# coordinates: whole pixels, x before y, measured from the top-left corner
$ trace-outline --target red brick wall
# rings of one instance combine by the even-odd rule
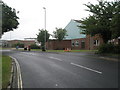
[[[91,35],[87,35],[86,38],[74,39],[70,42],[74,42],[78,41],[79,42],[79,46],[74,46],[76,45],[72,46],[73,51],[74,50],[78,50],[82,49],[91,50],[97,49],[102,43],[103,45],[103,41],[100,35],[96,35],[92,37],[89,36]],[[98,45],[97,46],[94,44],[94,40],[98,40]],[[82,41],[86,42],[85,43],[85,47],[83,49],[82,46]]]
[[[64,40],[62,41],[52,40],[46,43],[46,48],[52,50],[57,50],[55,49],[62,50],[66,48],[71,48],[71,40]]]
[[[97,34],[94,36],[90,37],[90,35],[87,35],[86,38],[86,48],[92,50],[97,49],[102,43],[103,45],[103,40],[101,36]],[[94,44],[94,40],[98,40],[98,45],[97,46]]]
[[[74,50],[82,50],[80,49],[92,50],[97,49],[102,43],[103,45],[103,41],[100,35],[96,35],[92,37],[89,35],[87,35],[86,38],[82,38],[69,40],[58,41],[56,40],[52,40],[46,43],[46,48],[48,49],[52,49],[50,50],[55,49],[53,50],[57,49],[61,49],[70,48]],[[95,40],[98,40],[98,44],[97,45],[95,44],[94,43]],[[78,47],[75,43],[76,41],[78,41]],[[83,41],[85,45],[84,44],[84,48],[82,47],[83,45],[82,46],[83,42],[82,44]],[[74,45],[73,47],[72,42],[74,42]]]
[[[72,49],[75,50],[86,49],[86,38],[81,38],[79,39],[73,39],[71,42],[71,43],[74,42],[74,45],[72,45]],[[84,48],[82,48],[81,43],[84,42],[85,44]],[[75,45],[76,41],[78,41],[79,45],[77,47],[76,44]]]
[[[53,50],[52,49],[54,50],[56,49],[60,49],[71,48],[73,50],[82,50],[80,49],[92,50],[97,49],[102,43],[103,45],[103,41],[100,35],[96,35],[92,37],[89,36],[91,35],[87,35],[86,38],[81,38],[77,39],[67,40],[60,41],[52,40],[46,43],[46,48],[49,49]],[[98,40],[98,44],[97,47],[95,43],[94,45],[94,40]],[[79,45],[78,43],[78,46],[76,46],[75,42],[78,41]],[[82,44],[83,41],[85,45],[84,44],[84,49],[82,46],[83,42]],[[74,46],[73,47],[72,42],[74,42]]]

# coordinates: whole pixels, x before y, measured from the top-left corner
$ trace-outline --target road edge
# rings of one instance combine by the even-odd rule
[[[10,57],[12,58],[12,67],[11,72],[10,85],[9,84],[8,88],[20,88],[18,89],[22,90],[23,87],[22,78],[20,66],[16,58],[15,58],[11,56]],[[13,82],[16,82],[13,77],[16,77],[17,79],[17,87],[13,87]],[[15,72],[16,74],[16,76],[14,76],[14,74]],[[15,65],[14,67],[13,65],[14,63]],[[16,72],[15,71],[16,68]]]

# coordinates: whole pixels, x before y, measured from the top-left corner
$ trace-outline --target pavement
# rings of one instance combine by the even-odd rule
[[[118,88],[118,62],[117,62],[110,60],[105,60],[102,58],[98,58],[91,55],[87,53],[60,53],[62,54],[54,53],[40,52],[16,51],[11,51],[9,52],[3,52],[3,54],[6,54],[15,58],[17,58],[16,59],[20,65],[21,71],[22,79],[21,79],[23,83],[23,88]]]

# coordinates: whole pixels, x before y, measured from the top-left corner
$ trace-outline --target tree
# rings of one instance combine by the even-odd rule
[[[112,19],[110,29],[112,33],[112,38],[118,38],[120,35],[120,1],[118,2],[113,3],[115,4],[114,7],[115,5],[114,11],[114,15]]]
[[[78,27],[83,28],[83,32],[81,33],[88,34],[89,34],[93,36],[96,34],[100,34],[102,36],[104,43],[108,43],[106,42],[111,39],[114,32],[115,35],[114,31],[116,31],[115,27],[112,34],[111,27],[112,29],[114,25],[115,26],[118,26],[116,27],[117,29],[119,25],[116,25],[119,24],[120,23],[116,22],[115,18],[115,12],[118,16],[119,14],[120,13],[116,13],[116,6],[117,8],[119,4],[115,4],[119,2],[120,1],[110,2],[109,2],[101,0],[102,1],[98,1],[98,4],[94,5],[90,3],[89,4],[85,4],[86,7],[87,5],[88,9],[87,11],[91,12],[93,14],[88,17],[84,19],[80,20],[80,23],[82,23],[81,26]],[[113,25],[112,27],[111,23],[112,24],[111,22],[115,22],[118,23],[117,24]],[[118,34],[117,36],[119,36]]]
[[[49,39],[50,35],[47,30],[40,29],[42,30],[38,30],[40,31],[38,35],[37,36],[37,40],[40,44],[41,42],[42,51],[45,51],[45,44]]]
[[[1,37],[2,33],[3,34],[5,33],[3,32],[14,31],[12,30],[18,28],[19,23],[18,20],[19,19],[16,14],[16,10],[15,9],[10,7],[4,3],[5,2],[0,1],[0,5],[2,5],[2,10],[1,8],[2,11],[0,11],[1,12],[2,12],[2,16],[2,20],[1,19],[0,21],[2,21],[2,30],[0,37]]]
[[[56,28],[56,31],[53,31],[54,37],[59,41],[63,40],[65,38],[66,34],[67,31],[64,29],[60,28]]]

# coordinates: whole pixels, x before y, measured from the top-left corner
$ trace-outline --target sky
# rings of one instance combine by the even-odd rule
[[[3,40],[24,40],[24,38],[36,38],[38,33],[39,33],[39,29],[44,29],[44,22],[45,22],[44,18],[45,12],[43,8],[44,6],[46,9],[46,31],[47,29],[49,33],[53,34],[53,31],[55,31],[55,28],[65,28],[70,21],[71,19],[80,20],[85,17],[89,16],[90,13],[87,11],[84,10],[88,8],[84,5],[82,4],[87,4],[89,2],[93,4],[99,3],[96,1],[98,0],[3,0],[5,4],[6,3],[9,6],[16,9],[16,11],[20,11],[19,12],[17,15],[20,19],[18,20],[20,24],[19,25],[17,29],[15,29],[12,31],[5,33],[2,37]],[[106,0],[109,1],[114,1],[112,0]]]

